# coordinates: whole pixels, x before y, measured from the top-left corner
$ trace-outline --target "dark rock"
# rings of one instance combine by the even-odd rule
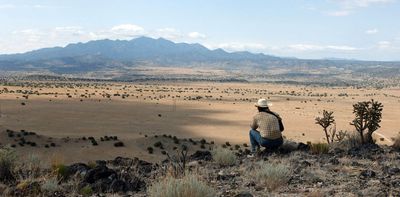
[[[301,166],[306,167],[312,166],[311,165],[311,163],[305,160],[301,162]]]
[[[361,167],[365,166],[364,165],[356,161],[353,161],[351,164],[351,166]]]
[[[296,149],[303,151],[309,151],[310,147],[308,144],[305,144],[301,142],[298,144],[298,148]]]
[[[95,161],[97,166],[106,166],[106,161],[102,160],[97,160]]]
[[[354,147],[348,150],[348,155],[355,157],[368,158],[373,159],[372,155],[379,155],[385,152],[384,151],[380,146],[379,146],[375,144],[365,144],[358,147]]]
[[[242,192],[234,196],[237,197],[253,197],[253,195],[251,193],[247,192]]]
[[[201,150],[197,151],[193,154],[190,157],[191,160],[203,160],[208,161],[212,160],[212,155],[210,151],[199,151]]]
[[[111,184],[112,180],[117,176],[117,173],[115,171],[108,168],[105,166],[99,165],[94,168],[95,169],[90,169],[87,173],[84,178],[84,182],[92,184],[99,181],[103,183],[110,184]]]
[[[129,158],[120,157],[116,157],[115,159],[111,161],[111,164],[115,166],[125,166],[132,165],[133,163],[133,159]]]
[[[337,158],[333,158],[329,160],[329,164],[330,163],[334,165],[338,165],[340,163],[338,159]]]
[[[400,169],[396,167],[394,168],[389,168],[387,171],[388,174],[392,175],[399,174],[400,173]]]
[[[89,169],[89,168],[86,164],[82,163],[77,163],[70,165],[68,168],[68,172],[72,175],[79,173],[80,174],[86,174]]]
[[[125,192],[127,191],[127,187],[125,182],[121,180],[114,180],[111,184],[109,188],[110,191],[114,193],[117,192]]]
[[[133,158],[135,159],[120,157],[116,157],[114,160],[110,161],[111,164],[115,166],[131,167],[131,168],[136,170],[136,171],[142,175],[146,176],[147,175],[152,171],[154,167],[153,164],[139,159],[137,158]]]
[[[360,177],[363,178],[371,178],[376,176],[376,173],[374,171],[370,170],[364,170],[360,173]]]
[[[256,186],[256,183],[254,181],[250,181],[250,182],[246,184],[246,187],[252,187]]]

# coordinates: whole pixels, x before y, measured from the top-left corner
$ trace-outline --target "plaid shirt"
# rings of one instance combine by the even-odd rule
[[[259,131],[262,137],[268,139],[272,139],[270,140],[281,138],[282,136],[281,131],[280,133],[278,118],[275,116],[271,114],[264,112],[260,112],[254,116],[252,124],[249,126],[253,129]]]

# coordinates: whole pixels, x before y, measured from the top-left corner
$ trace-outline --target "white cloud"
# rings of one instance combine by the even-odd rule
[[[182,33],[178,30],[174,28],[168,27],[166,28],[157,29],[154,34],[155,37],[161,37],[166,39],[177,40],[182,38],[183,37],[184,37]]]
[[[358,7],[368,7],[375,4],[385,4],[394,2],[394,0],[334,0],[334,2],[336,2],[342,5],[344,8],[349,9],[355,8]]]
[[[299,51],[303,51],[316,50],[323,50],[324,48],[324,47],[316,45],[306,44],[292,44],[294,45],[289,45],[288,48],[291,49]]]
[[[141,27],[137,25],[131,24],[121,24],[123,25],[118,25],[111,28],[110,33],[114,34],[113,38],[114,37],[118,37],[122,39],[131,38],[139,35],[143,35],[145,33],[144,28]]]
[[[264,45],[259,43],[245,43],[235,42],[231,42],[229,43],[223,43],[215,45],[208,45],[206,44],[207,47],[212,49],[221,48],[228,51],[248,51],[259,52],[264,50],[268,48]]]
[[[359,48],[349,46],[343,45],[339,46],[335,45],[329,45],[325,47],[328,49],[338,50],[345,51],[350,51],[359,50]]]
[[[374,34],[378,33],[378,29],[374,28],[376,29],[370,29],[365,31],[366,34]]]
[[[328,15],[333,16],[346,16],[350,15],[351,12],[348,10],[339,10],[337,11],[331,11],[327,12]]]
[[[188,35],[188,37],[195,39],[202,39],[206,38],[206,35],[202,34],[198,32],[190,32]]]
[[[392,47],[391,46],[391,42],[387,41],[379,41],[377,44],[379,49],[384,49]]]
[[[345,51],[352,51],[359,50],[359,48],[343,45],[324,45],[306,44],[295,44],[287,46],[289,49],[297,51],[319,51],[328,50]]]

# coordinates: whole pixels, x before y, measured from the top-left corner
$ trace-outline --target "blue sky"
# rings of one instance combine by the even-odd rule
[[[61,46],[71,43],[108,38],[113,39],[131,39],[139,36],[162,37],[178,42],[200,43],[211,49],[222,48],[228,51],[240,51],[245,50],[281,56],[304,58],[346,58],[372,60],[400,60],[400,0],[322,0],[318,1],[304,0],[279,1],[255,0],[118,0],[111,1],[94,0],[0,0],[0,54],[23,52],[44,47]]]

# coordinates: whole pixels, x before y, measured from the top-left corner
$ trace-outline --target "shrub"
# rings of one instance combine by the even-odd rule
[[[0,151],[0,181],[4,183],[9,183],[15,181],[14,172],[15,164],[16,160],[16,156],[15,151],[10,148],[6,147],[7,148],[1,148]]]
[[[214,189],[205,183],[198,179],[197,175],[189,174],[179,179],[171,177],[168,177],[161,181],[150,186],[147,191],[149,196],[154,197],[213,197],[217,195]]]
[[[158,141],[155,143],[154,142],[154,147],[162,147],[162,145],[163,147],[162,142]]]
[[[312,154],[324,154],[328,153],[329,149],[329,145],[326,143],[313,143],[312,145],[311,143],[310,150]]]
[[[323,117],[318,117],[315,119],[316,123],[322,127],[324,132],[325,132],[326,138],[328,144],[333,142],[335,136],[336,130],[335,127],[332,131],[332,129],[329,130],[329,132],[327,128],[331,126],[331,125],[335,123],[335,118],[334,120],[333,112],[329,112],[325,110],[323,110]]]
[[[84,186],[86,187],[81,188],[79,192],[82,196],[87,197],[91,196],[93,193],[93,192],[92,188],[88,185]]]
[[[53,167],[53,169],[56,174],[58,178],[58,179],[62,180],[67,178],[69,174],[69,171],[67,166],[63,164],[58,164],[58,165]]]
[[[362,144],[361,141],[360,135],[359,135],[355,132],[350,132],[352,133],[347,133],[343,140],[340,142],[339,143],[340,146],[349,149],[356,147],[358,147]]]
[[[230,150],[223,148],[217,148],[213,150],[212,153],[214,161],[219,164],[224,166],[228,166],[232,165],[236,163],[236,157],[234,153]]]
[[[240,145],[235,145],[234,148],[235,146],[235,150],[236,150],[240,149]]]
[[[353,105],[353,113],[355,114],[355,118],[350,124],[354,126],[359,134],[360,134],[362,144],[369,143],[373,143],[372,133],[378,129],[379,127],[380,129],[380,124],[382,116],[383,104],[376,101],[373,100],[369,101],[359,102]],[[366,131],[366,133],[363,132]]]
[[[120,141],[116,142],[114,144],[115,147],[123,147],[124,145],[124,143]]]
[[[54,193],[54,192],[59,190],[59,187],[58,182],[56,178],[52,178],[45,180],[45,181],[41,187],[41,189],[45,192],[50,193]]]
[[[154,150],[152,147],[148,147],[147,149],[149,154],[153,154]]]
[[[41,168],[41,161],[40,159],[37,155],[33,154],[32,154],[27,157],[26,165],[27,171],[28,169],[29,177],[31,178],[35,178],[40,176]]]
[[[249,172],[249,176],[257,182],[262,184],[270,191],[276,190],[278,188],[287,184],[290,178],[291,174],[290,168],[288,166],[281,164],[276,164],[264,162],[259,162],[253,170]]]

